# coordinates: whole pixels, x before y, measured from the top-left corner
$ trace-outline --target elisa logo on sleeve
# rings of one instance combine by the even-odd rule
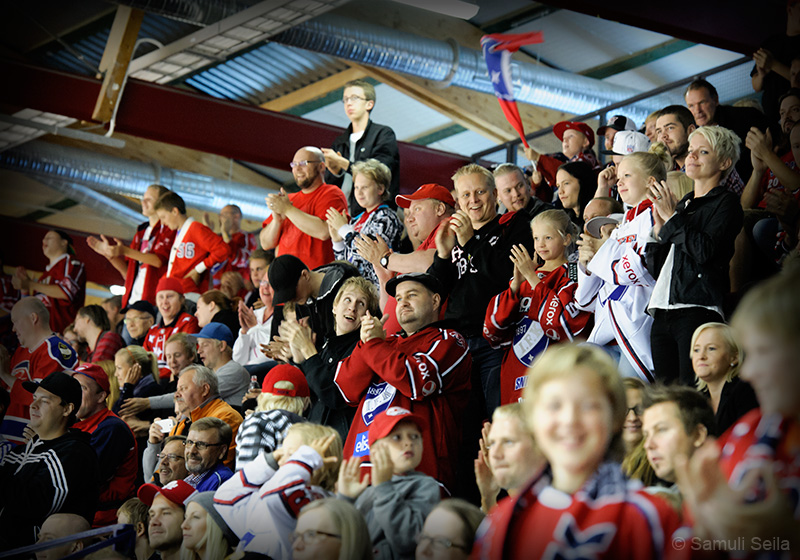
[[[366,431],[357,435],[354,447],[353,456],[356,457],[361,457],[369,455],[368,432]]]

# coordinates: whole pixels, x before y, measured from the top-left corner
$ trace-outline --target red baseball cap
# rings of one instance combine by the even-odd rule
[[[369,428],[368,435],[368,443],[370,447],[377,441],[388,436],[399,422],[408,420],[414,422],[421,432],[424,431],[425,422],[421,417],[402,407],[397,406],[389,408],[376,416]]]
[[[148,506],[152,506],[155,496],[160,493],[167,499],[177,505],[184,507],[192,496],[198,492],[193,487],[183,480],[174,480],[162,487],[149,483],[143,484],[139,489],[137,495],[140,500]]]
[[[156,289],[156,293],[167,290],[174,291],[182,295],[184,294],[184,290],[182,282],[178,278],[172,277],[163,276],[159,281]]]
[[[455,202],[449,190],[438,184],[426,184],[421,186],[413,193],[409,195],[397,195],[395,199],[397,205],[402,208],[409,208],[411,202],[416,200],[433,199],[440,201],[452,207],[455,207]]]
[[[560,121],[554,125],[553,130],[558,139],[563,141],[564,132],[568,129],[576,130],[584,134],[589,139],[589,148],[594,147],[595,137],[594,131],[584,122]]]
[[[74,369],[75,374],[80,374],[94,380],[99,385],[101,389],[107,393],[110,393],[110,384],[109,377],[101,367],[95,364],[85,363]]]
[[[269,393],[275,395],[295,397],[310,397],[310,391],[304,373],[298,368],[289,364],[279,364],[270,369],[262,384],[262,392]],[[292,383],[293,388],[277,388],[273,385],[280,381],[287,381]]]

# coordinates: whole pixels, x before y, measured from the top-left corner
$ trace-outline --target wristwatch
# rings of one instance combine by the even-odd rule
[[[390,254],[392,253],[388,253],[381,257],[379,262],[382,267],[388,270],[389,258]]]

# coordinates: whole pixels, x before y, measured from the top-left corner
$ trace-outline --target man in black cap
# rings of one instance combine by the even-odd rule
[[[66,372],[54,372],[38,383],[27,381],[22,384],[33,396],[30,411],[31,420],[29,425],[36,434],[23,446],[19,446],[7,454],[0,465],[0,550],[33,544],[36,540],[38,530],[48,516],[54,513],[72,513],[83,516],[90,524],[93,519],[98,496],[98,470],[97,457],[89,442],[89,435],[69,428],[76,420],[76,414],[82,403],[81,384]]]
[[[622,115],[616,115],[610,118],[606,125],[602,126],[597,129],[597,138],[604,137],[604,145],[606,150],[613,150],[613,139],[617,132],[625,130],[633,131],[637,130],[634,121]]]
[[[437,323],[443,298],[443,289],[437,278],[427,273],[407,273],[387,281],[386,291],[397,300],[397,319],[403,330],[400,334],[387,336],[378,318],[365,313],[361,323],[361,339],[349,358],[341,362],[334,380],[348,404],[358,408],[344,445],[344,457],[363,456],[369,454],[368,437],[369,427],[378,414],[392,407],[402,407],[422,417],[429,429],[423,435],[423,457],[418,470],[432,476],[451,489],[455,489],[457,461],[465,411],[470,397],[471,377],[471,357],[465,339],[457,332]]]
[[[154,306],[149,302],[145,300],[141,300],[127,306],[124,311],[125,316],[124,321],[127,332],[130,340],[126,339],[127,345],[137,345],[141,346],[144,342],[149,329],[154,325],[157,316],[157,312]],[[125,332],[122,337],[125,338]]]
[[[281,255],[274,260],[268,271],[269,282],[274,291],[273,302],[276,306],[273,322],[273,336],[278,333],[278,328],[283,317],[282,304],[289,302],[298,303],[297,312],[298,319],[309,316],[311,329],[318,334],[318,341],[320,345],[324,339],[335,335],[335,327],[333,315],[333,302],[341,286],[348,278],[360,275],[357,268],[348,263],[337,261],[311,270],[298,258],[292,255]]]

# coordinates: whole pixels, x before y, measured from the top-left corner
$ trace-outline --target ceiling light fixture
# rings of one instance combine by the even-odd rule
[[[479,10],[479,6],[471,2],[464,0],[393,0],[396,2],[448,16],[468,20],[475,16]]]

